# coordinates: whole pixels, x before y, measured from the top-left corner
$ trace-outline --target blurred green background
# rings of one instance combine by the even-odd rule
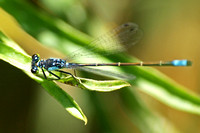
[[[175,59],[189,59],[194,62],[192,67],[186,68],[162,68],[156,67],[161,71],[177,82],[191,89],[190,91],[199,94],[199,58],[198,54],[200,47],[200,41],[199,37],[200,29],[200,12],[199,1],[195,0],[188,1],[184,0],[169,1],[153,0],[100,0],[59,0],[55,1],[45,0],[29,0],[17,2],[17,0],[1,0],[0,4],[2,8],[10,13],[16,11],[15,17],[23,29],[42,43],[48,44],[49,47],[53,47],[57,43],[63,42],[55,39],[53,33],[46,31],[44,27],[39,27],[37,23],[28,16],[24,10],[30,7],[37,10],[43,14],[45,14],[62,19],[74,27],[94,37],[98,36],[114,26],[127,22],[136,22],[144,32],[144,38],[136,45],[127,51],[131,55],[135,56],[144,61],[170,60]],[[57,102],[40,86],[19,70],[8,64],[0,60],[1,69],[0,86],[1,90],[0,103],[1,107],[0,114],[0,133],[8,132],[51,133],[57,132],[62,133],[66,132],[71,133],[84,133],[89,132],[93,133],[110,132],[126,133],[135,132],[178,132],[185,133],[192,132],[196,133],[200,132],[199,126],[200,122],[199,116],[176,110],[163,104],[149,96],[141,92],[135,87],[133,88],[136,94],[143,101],[138,101],[145,106],[144,110],[148,109],[155,117],[146,116],[147,121],[151,127],[145,127],[137,115],[144,115],[139,113],[134,115],[130,118],[126,113],[135,113],[125,109],[123,104],[119,99],[118,93],[122,90],[109,93],[104,93],[90,92],[69,86],[63,85],[63,87],[79,104],[89,119],[86,127],[81,120],[76,119],[66,112],[61,105]],[[51,37],[50,41],[44,38],[46,36]],[[21,23],[25,21],[30,23]]]

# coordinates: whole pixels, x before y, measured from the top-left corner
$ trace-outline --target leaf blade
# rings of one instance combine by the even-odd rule
[[[107,92],[114,91],[122,88],[131,86],[128,82],[121,80],[96,80],[84,78],[77,78],[76,76],[76,79],[80,82],[73,81],[75,80],[71,77],[69,78],[64,78],[56,81],[67,84],[70,84],[76,86],[76,85],[81,88],[84,89],[92,91]]]
[[[33,79],[42,85],[48,93],[56,99],[70,114],[79,119],[82,120],[87,124],[87,119],[85,115],[79,106],[71,96],[69,95],[52,81],[46,80],[34,75],[30,72],[31,60],[30,56],[29,56],[21,49],[13,41],[11,46],[10,44],[11,40],[10,40],[7,38],[1,33],[0,34],[0,41],[1,39],[0,46],[0,59],[1,59],[20,69]]]

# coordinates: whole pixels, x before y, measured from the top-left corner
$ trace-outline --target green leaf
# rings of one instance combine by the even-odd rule
[[[0,34],[0,59],[1,59],[20,69],[24,72],[29,76],[39,83],[45,88],[47,92],[55,98],[68,112],[77,118],[82,120],[86,123],[85,124],[87,123],[87,119],[86,117],[79,106],[78,105],[73,99],[70,95],[69,95],[52,81],[50,80],[46,80],[34,75],[30,72],[31,60],[30,56],[29,56],[16,44],[7,38],[1,33]]]
[[[86,125],[87,123],[87,119],[86,117],[79,106],[70,95],[69,96],[66,92],[53,82],[51,81],[45,80],[45,81],[41,83],[41,84],[49,94],[53,96],[67,111],[75,117],[79,119],[84,121]]]
[[[168,84],[165,85],[165,88],[159,85],[153,84],[150,82],[143,79],[139,79],[141,80],[138,80],[137,85],[140,86],[140,90],[144,92],[162,102],[172,107],[180,110],[185,111],[196,114],[200,115],[200,99],[194,93],[188,92],[183,89],[179,89],[181,88],[185,88],[182,86],[168,86]]]
[[[31,67],[31,60],[30,56],[25,53],[19,46],[12,41],[7,38],[1,33],[0,34],[0,40],[1,38],[0,47],[0,59],[1,59],[20,69],[26,73],[29,76],[35,80],[43,86],[49,94],[53,96],[57,101],[61,103],[64,108],[71,114],[77,118],[82,120],[86,123],[87,123],[87,119],[86,117],[76,102],[64,91],[59,87],[52,81],[51,80],[52,80],[56,79],[54,77],[47,75],[48,79],[51,79],[50,81],[43,79],[44,77],[41,71],[40,72],[37,76],[32,74],[30,71]],[[125,81],[121,80],[114,80],[98,81],[84,78],[80,78],[76,77],[77,80],[73,80],[75,79],[71,77],[67,77],[56,81],[67,84],[75,86],[81,87],[80,88],[94,91],[98,91],[105,92],[112,91],[125,87],[130,86],[130,84]]]
[[[131,86],[128,82],[121,80],[104,80],[104,81],[88,79],[84,78],[80,78],[76,77],[76,78],[78,81],[77,83],[72,77],[70,78],[63,78],[59,80],[56,81],[67,84],[71,84],[71,85],[80,87],[80,88],[89,90],[94,91],[107,92],[117,90],[121,88],[122,88],[126,87]]]

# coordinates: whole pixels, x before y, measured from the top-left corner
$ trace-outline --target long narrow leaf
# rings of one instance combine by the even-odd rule
[[[52,81],[45,80],[34,75],[30,72],[30,66],[31,60],[30,56],[29,56],[13,42],[7,38],[1,33],[0,34],[0,59],[1,59],[20,69],[26,73],[29,76],[35,80],[43,86],[49,93],[51,95],[59,102],[60,102],[65,109],[71,114],[77,118],[82,120],[86,123],[85,124],[87,123],[87,119],[86,117],[79,106],[78,105],[68,94],[59,87]]]

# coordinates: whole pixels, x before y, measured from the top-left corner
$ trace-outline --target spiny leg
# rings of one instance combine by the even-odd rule
[[[60,70],[54,70],[56,71],[67,74],[71,76],[73,77],[71,78],[74,78],[78,83],[81,82],[77,80],[74,76],[74,75],[68,72]]]
[[[50,71],[48,71],[49,73],[53,75],[59,79],[60,79],[60,77]]]
[[[73,74],[70,73],[65,71],[59,70],[54,70],[56,71],[67,74],[71,76],[75,79],[76,79]]]
[[[43,69],[41,68],[42,71],[45,78],[46,79],[47,79],[46,75]]]

